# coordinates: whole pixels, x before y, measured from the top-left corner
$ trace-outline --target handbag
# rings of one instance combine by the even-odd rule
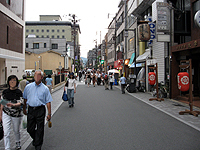
[[[25,129],[27,128],[27,116],[25,114],[22,119],[22,128]]]
[[[64,91],[62,97],[63,101],[68,101],[68,99],[65,88],[64,87]]]
[[[0,140],[3,139],[4,135],[3,126],[1,121],[0,123]]]

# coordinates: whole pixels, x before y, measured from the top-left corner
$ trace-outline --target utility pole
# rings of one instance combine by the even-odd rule
[[[75,63],[76,49],[76,28],[75,27],[76,21],[75,16],[76,18],[75,14],[72,15],[73,21],[73,26],[74,32],[73,30],[74,34],[73,32],[74,40],[74,59],[73,63],[74,67],[74,74],[75,72]]]
[[[105,38],[105,58],[104,62],[105,66],[104,65],[105,70],[105,74],[107,71],[107,44],[108,40],[107,42],[108,38],[107,40],[108,34],[109,33],[106,33]]]
[[[124,49],[123,64],[123,71],[125,74],[126,75],[125,65],[125,61],[127,58],[127,38],[128,34],[127,27],[127,14],[128,16],[127,7],[127,0],[124,1],[125,5],[124,3],[125,7],[124,5],[125,9],[124,8],[125,14],[124,12],[125,16],[125,28],[124,32],[125,30],[124,35]]]

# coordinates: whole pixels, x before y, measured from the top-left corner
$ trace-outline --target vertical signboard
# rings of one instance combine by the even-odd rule
[[[148,16],[147,20],[150,22],[148,23],[150,28],[150,39],[147,44],[149,48],[151,45],[152,47],[153,41],[156,37],[156,24],[152,22],[152,17],[150,16]]]
[[[165,2],[157,2],[157,32],[170,32],[170,15],[169,4]]]

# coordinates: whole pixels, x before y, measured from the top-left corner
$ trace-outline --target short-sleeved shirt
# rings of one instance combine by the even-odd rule
[[[68,85],[67,89],[74,89],[75,79],[68,79]]]
[[[121,84],[126,84],[126,78],[125,77],[121,77],[120,80]]]
[[[45,105],[53,100],[49,91],[49,88],[45,85],[42,83],[41,82],[38,86],[35,82],[28,84],[25,88],[23,95],[24,99],[27,99],[27,104],[32,107],[35,107]]]
[[[45,80],[47,83],[47,85],[52,85],[51,81],[52,83],[52,78],[46,78],[46,80]]]

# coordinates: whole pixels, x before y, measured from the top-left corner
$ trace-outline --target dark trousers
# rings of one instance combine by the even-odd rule
[[[33,145],[36,146],[41,146],[43,143],[44,129],[44,125],[46,110],[45,106],[41,106],[36,108],[30,107],[28,108],[27,121],[27,132],[29,133],[33,140]]]
[[[122,95],[123,93],[124,95],[125,91],[126,84],[121,84]]]
[[[112,89],[113,83],[114,82],[110,82],[110,89]]]

